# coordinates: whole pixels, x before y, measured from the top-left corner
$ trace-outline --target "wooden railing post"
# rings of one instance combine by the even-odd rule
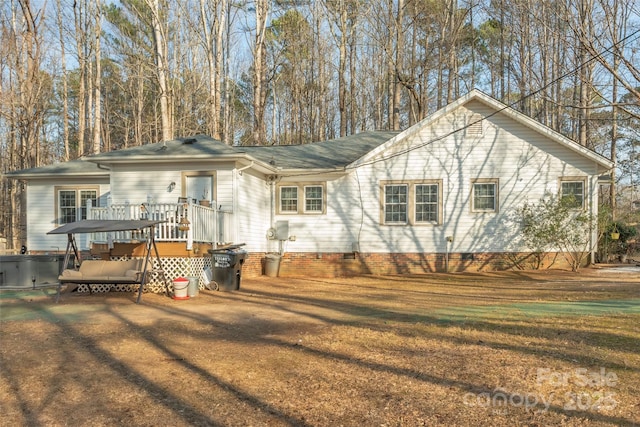
[[[213,230],[212,236],[213,238],[211,243],[213,248],[217,248],[217,243],[220,239],[218,234],[219,226],[218,228],[219,222],[219,211],[218,206],[216,201],[214,199],[213,204],[213,211],[214,209],[213,218],[213,222],[212,226]]]
[[[195,205],[193,205],[191,197],[188,200],[187,218],[190,224],[190,226],[187,232],[187,240],[186,249],[189,251],[193,249],[193,230],[196,225],[194,220],[195,216],[194,213],[194,209]]]

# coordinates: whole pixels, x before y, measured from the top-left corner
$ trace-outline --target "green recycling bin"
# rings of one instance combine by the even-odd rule
[[[232,247],[213,249],[208,250],[212,257],[212,279],[218,286],[218,290],[223,291],[228,291],[239,290],[241,283],[242,271],[242,267],[248,255],[246,251],[236,245]]]

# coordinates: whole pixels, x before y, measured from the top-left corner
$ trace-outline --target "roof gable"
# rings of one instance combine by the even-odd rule
[[[352,163],[349,167],[357,167],[368,163],[402,141],[418,133],[423,129],[432,125],[445,116],[450,114],[472,101],[478,101],[490,107],[494,111],[491,115],[479,119],[483,121],[496,114],[503,114],[520,124],[532,129],[550,140],[587,158],[599,165],[605,171],[611,169],[615,164],[610,160],[566,137],[507,105],[478,90],[474,89],[466,95],[437,111],[378,147]],[[436,142],[476,124],[476,122],[472,121],[459,128],[453,128],[446,134],[436,137],[427,143]],[[403,150],[408,152],[418,147],[410,147]]]

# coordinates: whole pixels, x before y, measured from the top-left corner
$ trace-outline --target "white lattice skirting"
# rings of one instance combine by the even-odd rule
[[[204,269],[212,266],[211,257],[175,258],[162,258],[162,265],[165,275],[169,292],[173,292],[173,279],[179,277],[198,277],[199,281],[198,286],[200,290],[204,289],[203,274]],[[76,288],[76,292],[90,292],[95,293],[115,291],[118,292],[136,292],[138,289],[138,285],[98,284],[81,284]],[[151,257],[153,271],[147,276],[149,278],[145,287],[145,292],[158,293],[165,293],[165,287],[158,259]],[[131,259],[128,257],[112,257],[111,260],[118,260],[116,261]]]

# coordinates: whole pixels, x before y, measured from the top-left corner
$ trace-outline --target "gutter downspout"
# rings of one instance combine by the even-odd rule
[[[247,169],[251,168],[254,165],[254,161],[250,161],[252,162],[248,165],[241,168],[235,170],[239,173],[238,174],[242,176],[242,172]]]
[[[275,227],[275,217],[276,205],[275,207],[276,199],[276,177],[272,176],[269,180],[270,190],[270,210],[269,227],[271,228]],[[268,243],[269,249],[271,249],[271,245]]]

